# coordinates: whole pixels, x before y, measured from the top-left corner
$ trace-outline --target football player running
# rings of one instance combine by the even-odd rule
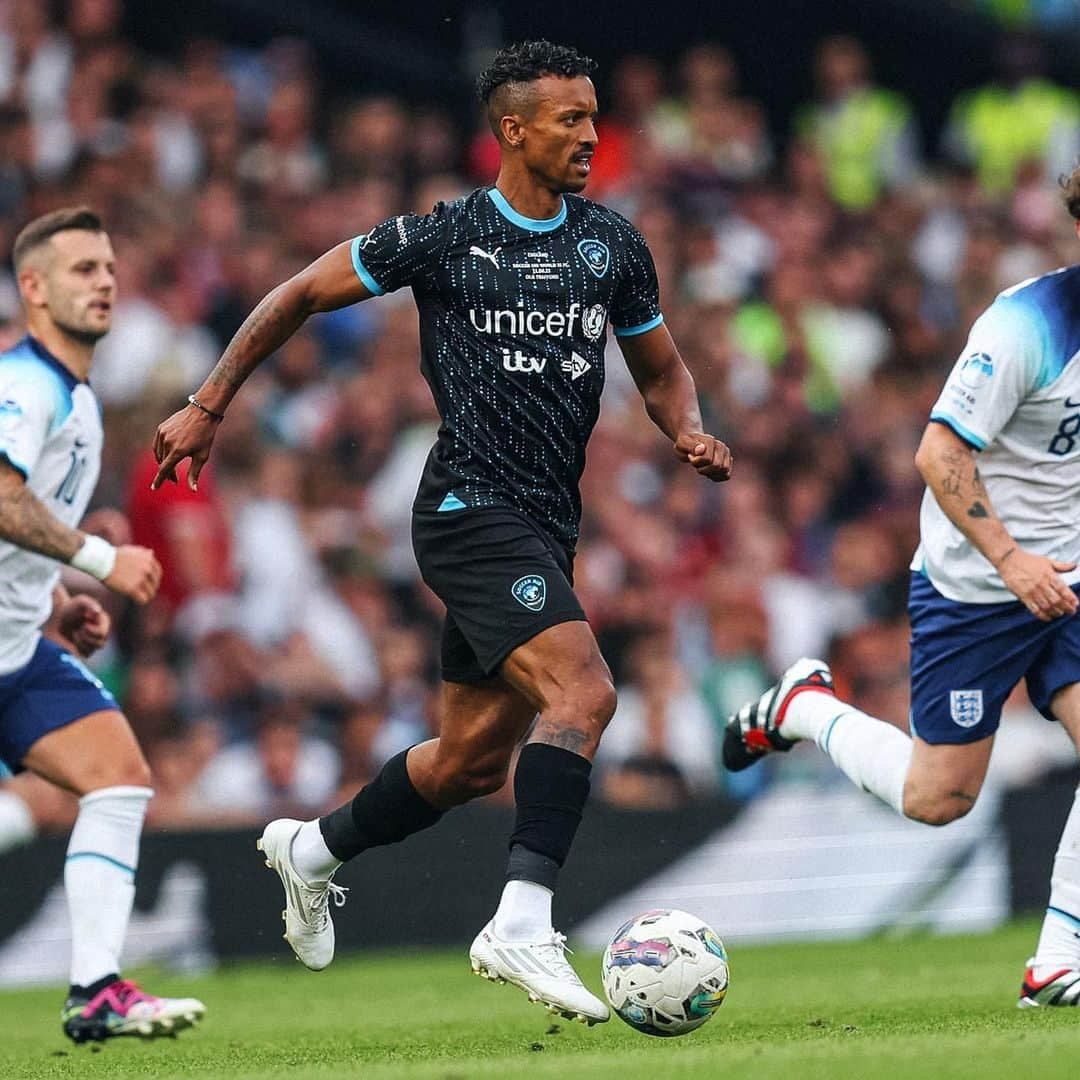
[[[435,824],[448,809],[502,788],[515,751],[524,738],[513,781],[517,811],[501,903],[470,949],[474,972],[514,984],[553,1010],[591,1024],[608,1020],[608,1007],[579,982],[552,923],[551,897],[587,802],[592,759],[616,704],[612,680],[572,586],[585,448],[599,411],[609,321],[650,415],[682,462],[710,480],[726,481],[732,467],[729,448],[703,430],[695,387],[662,319],[653,260],[641,235],[622,216],[575,194],[587,185],[597,141],[592,62],[571,49],[539,41],[502,49],[478,83],[502,155],[496,183],[423,215],[401,214],[342,244],[275,290],[255,308],[189,406],[160,426],[154,450],[161,465],[155,484],[175,479],[175,465],[191,456],[190,483],[195,483],[227,406],[248,374],[310,316],[409,285],[420,311],[421,365],[443,420],[414,501],[413,542],[422,576],[448,608],[442,643],[442,691],[440,735],[393,758],[352,801],[318,821],[278,820],[266,826],[260,845],[286,888],[286,938],[309,968],[326,967],[335,947],[328,905],[345,899],[331,877],[343,862]]]
[[[90,573],[109,588],[142,604],[157,592],[162,570],[149,548],[117,546],[77,530],[99,475],[103,433],[98,403],[88,383],[95,343],[109,331],[116,288],[114,254],[99,217],[86,208],[56,210],[28,224],[14,241],[13,258],[29,334],[0,357],[0,569],[5,587],[0,592],[0,759],[13,772],[29,770],[79,797],[79,809],[68,847],[64,876],[72,933],[71,986],[62,1014],[63,1031],[76,1042],[126,1035],[167,1036],[198,1021],[205,1009],[198,1000],[157,998],[120,976],[119,960],[132,907],[141,828],[151,792],[149,767],[117,702],[80,660],[105,644],[110,617],[92,597],[68,595],[59,582],[61,562]],[[45,628],[69,648],[42,634]]]
[[[982,787],[1004,701],[1022,677],[1034,706],[1049,720],[1060,722],[1080,748],[1080,569],[1080,264],[1022,282],[1002,292],[973,325],[968,341],[933,409],[914,462],[927,484],[920,515],[921,542],[911,566],[911,736],[834,698],[828,665],[812,658],[798,661],[758,700],[748,703],[727,723],[724,762],[730,770],[744,769],[771,751],[786,751],[799,740],[813,740],[852,781],[910,819],[944,826],[970,811]],[[1020,991],[1020,1007],[1080,1005],[1080,791],[1063,831],[1054,865],[1049,904],[1034,956],[1029,960]],[[1080,235],[1080,169],[1063,181],[1064,200]]]

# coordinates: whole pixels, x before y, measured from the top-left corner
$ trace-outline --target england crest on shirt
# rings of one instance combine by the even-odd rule
[[[966,729],[976,726],[983,719],[983,692],[979,689],[972,690],[950,690],[950,717],[959,726]]]

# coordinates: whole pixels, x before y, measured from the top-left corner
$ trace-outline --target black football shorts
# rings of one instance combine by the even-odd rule
[[[572,587],[572,555],[527,516],[510,508],[490,507],[447,511],[415,511],[412,520],[413,547],[423,579],[448,608],[441,643],[442,678],[448,682],[475,683],[490,678],[513,650],[549,627],[565,622],[586,620]]]

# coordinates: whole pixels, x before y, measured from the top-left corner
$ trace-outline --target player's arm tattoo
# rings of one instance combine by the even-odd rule
[[[222,392],[226,400],[230,399],[260,362],[282,345],[302,324],[310,313],[300,291],[287,282],[269,293],[252,311],[236,333],[217,364],[207,378],[206,385]]]
[[[942,452],[941,458],[944,469],[940,479],[940,489],[943,494],[962,500],[966,504],[965,511],[968,517],[978,519],[991,517],[990,512],[987,507],[988,493],[977,468],[974,464],[970,451],[949,447]]]
[[[55,518],[12,469],[8,468],[0,478],[0,537],[17,546],[67,563],[83,545],[84,537]]]

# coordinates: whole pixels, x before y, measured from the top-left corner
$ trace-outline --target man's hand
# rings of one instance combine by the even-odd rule
[[[176,467],[186,458],[190,457],[192,462],[188,474],[188,484],[192,491],[197,490],[198,478],[209,456],[218,423],[214,418],[193,406],[189,405],[170,416],[157,429],[153,449],[159,468],[150,488],[157,491],[166,480],[177,483]]]
[[[89,595],[79,594],[66,600],[59,611],[56,628],[61,637],[85,660],[105,644],[111,627],[110,617],[98,601]]]
[[[142,547],[130,545],[118,547],[116,560],[113,570],[104,581],[105,586],[142,604],[149,602],[157,592],[162,577],[162,569],[152,550]]]
[[[1039,620],[1048,622],[1057,617],[1074,614],[1079,606],[1077,596],[1059,575],[1074,570],[1077,564],[1073,562],[1063,562],[1027,552],[1018,547],[1012,547],[998,560],[996,567],[1004,583]]]
[[[674,451],[680,459],[692,465],[698,473],[711,480],[721,482],[729,479],[733,465],[732,455],[727,445],[710,435],[692,432],[679,434],[674,444]]]

